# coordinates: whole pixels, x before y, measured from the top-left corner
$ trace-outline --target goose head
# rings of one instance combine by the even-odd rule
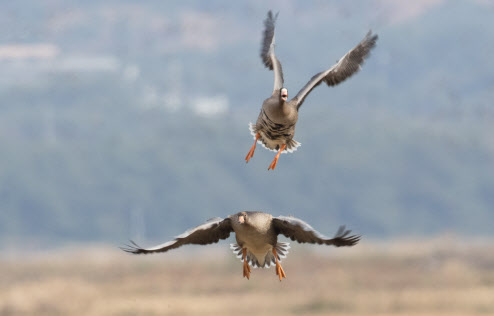
[[[288,90],[286,88],[282,88],[281,90],[280,88],[280,99],[282,102],[286,102],[288,97]]]

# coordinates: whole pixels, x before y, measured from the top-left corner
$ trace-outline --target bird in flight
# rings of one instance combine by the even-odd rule
[[[280,281],[287,276],[280,264],[282,258],[286,257],[290,243],[278,241],[278,235],[281,234],[290,239],[301,243],[306,243],[332,245],[337,247],[346,246],[353,246],[359,242],[361,236],[355,235],[349,236],[351,232],[341,225],[333,238],[327,238],[315,230],[308,224],[302,220],[289,216],[274,217],[267,213],[252,211],[243,211],[225,218],[214,218],[201,225],[191,229],[178,236],[174,240],[149,248],[142,248],[132,241],[130,245],[120,248],[124,251],[135,254],[146,254],[164,252],[188,244],[204,245],[218,242],[219,240],[228,238],[231,232],[235,232],[236,243],[230,245],[235,255],[243,261],[243,277],[250,278],[251,270],[250,266],[255,267],[269,268],[272,264],[274,266]]]
[[[360,43],[347,53],[332,67],[313,76],[309,81],[292,99],[288,101],[288,91],[283,85],[284,81],[281,63],[277,58],[274,51],[275,45],[275,24],[278,14],[274,17],[270,10],[264,23],[264,30],[260,56],[265,66],[274,72],[274,86],[272,95],[263,102],[256,124],[249,123],[249,128],[255,140],[245,159],[247,163],[253,157],[257,142],[277,154],[267,170],[274,170],[276,166],[281,153],[291,153],[301,144],[293,139],[299,110],[308,94],[323,81],[329,86],[334,86],[342,82],[360,70],[365,58],[369,56],[370,50],[375,47],[378,36],[369,31]]]

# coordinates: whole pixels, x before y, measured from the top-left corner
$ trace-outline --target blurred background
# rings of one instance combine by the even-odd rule
[[[494,314],[494,261],[491,243],[494,232],[494,108],[494,0],[343,1],[169,1],[19,0],[0,2],[0,251],[0,267],[7,272],[0,291],[0,314],[119,314],[193,314],[198,311],[232,315],[223,298],[278,295],[260,310],[253,309],[248,299],[236,313],[325,314],[420,314],[425,313]],[[116,247],[131,239],[144,245],[165,241],[214,216],[223,217],[241,210],[257,210],[300,217],[328,236],[342,223],[364,237],[361,245],[350,249],[296,248],[287,261],[287,278],[281,288],[294,295],[289,309],[280,308],[279,300],[286,300],[272,270],[255,272],[250,281],[240,279],[240,264],[229,252],[226,241],[208,251],[194,246],[151,258],[124,256]],[[327,69],[362,39],[370,28],[380,36],[376,47],[360,72],[334,89],[322,85],[312,92],[301,109],[295,139],[303,144],[295,154],[282,155],[275,172],[266,170],[275,155],[259,146],[249,165],[243,160],[253,142],[247,123],[256,121],[262,101],[272,93],[273,74],[263,67],[259,55],[263,22],[269,9],[280,12],[276,27],[276,54],[282,63],[289,96],[294,96],[315,73]],[[101,290],[121,298],[131,294],[134,299],[123,303],[95,305]],[[65,306],[61,294],[77,297],[78,304]],[[198,298],[217,307],[194,309]],[[209,274],[200,287],[193,279]],[[306,286],[307,300],[294,293],[302,290]],[[183,262],[192,263],[193,271],[187,270]],[[39,298],[27,305],[26,296]],[[412,286],[412,293],[397,291]],[[173,293],[180,298],[164,300]]]

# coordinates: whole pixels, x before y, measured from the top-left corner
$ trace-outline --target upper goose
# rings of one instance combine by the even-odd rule
[[[274,31],[277,13],[275,17],[270,10],[264,23],[265,27],[260,55],[265,66],[274,72],[274,86],[272,96],[264,101],[256,124],[249,123],[249,127],[255,141],[245,159],[247,163],[253,157],[257,141],[268,149],[278,152],[268,169],[275,169],[278,160],[281,153],[294,151],[301,144],[293,139],[300,107],[308,94],[323,81],[329,86],[337,85],[357,72],[361,67],[365,58],[369,56],[370,51],[376,44],[378,36],[369,31],[362,41],[345,55],[332,67],[313,76],[305,86],[299,91],[295,97],[288,101],[288,90],[282,86],[284,82],[281,64],[274,53],[275,41]]]
[[[172,241],[150,248],[141,248],[134,242],[121,250],[136,254],[145,254],[163,252],[188,244],[204,245],[218,242],[219,240],[228,238],[231,232],[235,232],[237,244],[231,244],[232,251],[243,261],[243,276],[249,279],[251,270],[249,264],[254,267],[269,267],[273,263],[276,268],[276,273],[281,281],[286,275],[280,264],[281,260],[288,253],[289,243],[277,241],[279,233],[299,243],[307,243],[331,245],[338,247],[355,245],[360,240],[360,236],[355,235],[349,236],[351,230],[345,230],[345,226],[340,226],[335,236],[329,239],[313,229],[310,225],[297,218],[284,216],[274,217],[268,213],[244,211],[227,217],[226,219],[214,218],[201,225],[189,230],[178,236]]]

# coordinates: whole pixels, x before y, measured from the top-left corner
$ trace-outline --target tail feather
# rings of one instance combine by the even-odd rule
[[[235,254],[237,258],[241,259],[243,254],[242,253],[242,248],[237,244],[230,244],[230,248],[232,249],[234,254]]]
[[[270,268],[271,266],[276,264],[276,259],[273,253],[270,251],[266,254],[265,259],[263,264],[261,265],[255,255],[248,250],[245,259],[253,268]],[[285,242],[278,242],[275,247],[278,261],[281,262],[284,257],[285,259],[288,253],[288,249],[290,249],[289,243]],[[243,253],[242,248],[237,244],[230,244],[230,248],[232,249],[234,254],[242,261]]]
[[[299,142],[292,139],[290,139],[286,145],[285,151],[284,149],[282,153],[283,154],[292,153],[298,149],[301,145]],[[262,136],[258,138],[257,143],[261,145],[266,149],[274,152],[278,152],[278,150],[269,148],[265,139]],[[254,139],[255,140],[256,139],[257,131],[254,123],[249,123],[249,128],[250,132]]]
[[[275,248],[278,255],[278,258],[281,262],[281,258],[286,258],[286,257],[288,253],[288,249],[290,249],[289,243],[285,242],[278,242]]]

